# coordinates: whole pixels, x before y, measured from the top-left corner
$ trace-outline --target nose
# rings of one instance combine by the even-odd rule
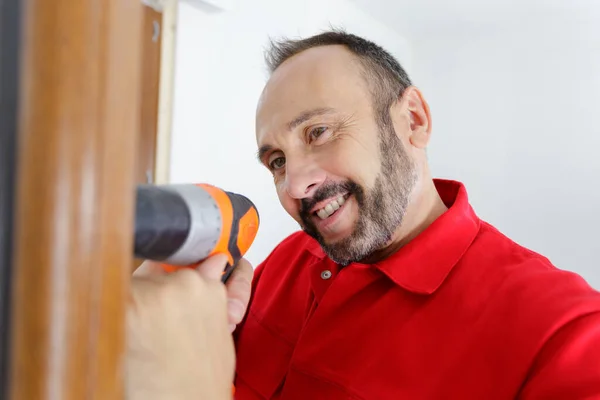
[[[314,193],[325,180],[326,176],[325,172],[318,167],[315,163],[292,161],[292,163],[289,158],[286,161],[286,190],[291,197],[295,199],[300,199],[312,197]]]

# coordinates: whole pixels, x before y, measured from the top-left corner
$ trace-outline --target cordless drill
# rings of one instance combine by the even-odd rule
[[[226,191],[208,184],[168,184],[164,185],[138,185],[136,192],[134,253],[136,258],[157,261],[168,273],[183,267],[193,267],[214,254],[226,254],[228,262],[222,276],[222,281],[226,282],[238,262],[245,254],[255,239],[259,225],[259,216],[256,208],[250,200],[242,195]]]

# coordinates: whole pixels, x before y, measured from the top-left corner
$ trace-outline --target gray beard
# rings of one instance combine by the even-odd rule
[[[304,222],[303,230],[317,240],[328,257],[338,264],[344,266],[365,259],[374,252],[383,248],[390,242],[395,232],[402,223],[410,201],[411,194],[416,184],[418,176],[416,168],[396,134],[391,122],[380,128],[380,145],[381,169],[376,179],[373,187],[367,190],[352,182],[348,182],[344,186],[351,189],[350,191],[359,205],[359,216],[352,234],[348,237],[334,243],[327,244],[309,218],[303,218]]]

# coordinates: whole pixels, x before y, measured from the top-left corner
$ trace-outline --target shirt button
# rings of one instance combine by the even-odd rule
[[[325,280],[330,279],[332,275],[331,271],[327,270],[323,270],[321,274],[321,278]]]

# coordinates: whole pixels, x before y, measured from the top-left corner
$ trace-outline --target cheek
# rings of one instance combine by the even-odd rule
[[[328,171],[330,178],[350,179],[359,184],[364,184],[368,185],[372,177],[377,176],[381,167],[378,144],[365,141],[360,141],[353,138],[347,138],[339,143],[328,152],[327,157],[322,158],[322,165],[324,169]]]

